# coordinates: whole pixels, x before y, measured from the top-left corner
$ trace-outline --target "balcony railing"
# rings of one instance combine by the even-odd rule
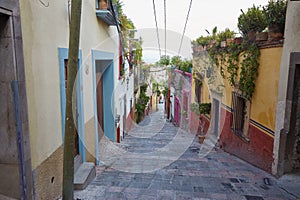
[[[96,16],[98,17],[108,25],[111,26],[116,26],[117,24],[116,22],[118,18],[117,17],[117,16],[114,17],[113,13],[117,13],[118,12],[113,12],[113,9],[115,8],[111,7],[111,5],[110,0],[96,0]]]

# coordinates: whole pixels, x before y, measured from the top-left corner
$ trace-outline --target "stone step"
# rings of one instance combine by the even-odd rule
[[[82,163],[82,159],[80,155],[76,155],[74,159],[74,175]]]
[[[90,182],[96,177],[96,171],[94,163],[90,162],[85,162],[81,164],[74,175],[74,189],[77,190],[81,190],[85,189]]]

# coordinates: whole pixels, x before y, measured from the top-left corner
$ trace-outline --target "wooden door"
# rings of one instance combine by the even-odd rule
[[[97,72],[96,76],[97,82],[97,108],[98,126],[98,130],[99,140],[101,139],[104,134],[104,121],[103,98],[103,82],[102,73],[98,72]]]

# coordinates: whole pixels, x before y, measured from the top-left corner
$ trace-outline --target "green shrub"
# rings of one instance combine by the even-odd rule
[[[226,28],[225,30],[218,33],[217,37],[219,41],[225,41],[227,39],[234,38],[235,33],[234,32],[234,31],[229,30],[231,29]]]
[[[285,26],[285,22],[287,6],[287,1],[285,0],[278,0],[276,1],[270,0],[267,5],[263,7],[265,16],[267,23],[268,26],[272,26],[275,25],[279,27],[281,32],[283,33],[284,31]]]
[[[263,10],[260,9],[260,7],[256,7],[254,4],[252,8],[248,8],[248,10],[245,14],[241,9],[242,13],[238,19],[238,27],[239,29],[245,37],[250,31],[259,32],[260,32],[266,28],[267,24],[266,16],[265,15],[263,11]]]

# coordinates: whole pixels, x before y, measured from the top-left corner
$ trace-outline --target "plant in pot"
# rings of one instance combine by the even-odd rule
[[[106,10],[108,8],[108,4],[107,0],[98,0],[98,5],[100,10]]]
[[[279,0],[273,1],[275,0],[270,0],[266,6],[264,6],[264,13],[267,23],[268,27],[269,39],[270,41],[275,40],[282,39],[283,37],[285,26],[285,22],[287,6],[287,1],[285,0]]]
[[[201,46],[203,49],[204,50],[206,50],[206,48],[210,43],[211,37],[209,36],[200,36],[200,37],[196,39],[196,44]]]
[[[221,47],[225,47],[228,46],[231,41],[231,39],[233,39],[235,34],[233,30],[232,32],[229,28],[226,28],[225,30],[218,33],[217,38],[218,42],[220,42],[221,46]]]
[[[199,143],[202,144],[203,144],[205,139],[206,135],[204,130],[206,122],[202,119],[202,121],[200,118],[199,124],[198,135]]]
[[[211,108],[211,103],[200,103],[199,106],[200,117],[199,118],[199,126],[198,135],[199,143],[202,144],[203,144],[204,140],[205,140],[206,134],[204,130],[206,122],[204,119],[203,120],[205,114],[210,114]]]
[[[256,32],[260,32],[266,28],[267,24],[266,18],[263,12],[264,11],[254,5],[250,9],[249,7],[246,13],[243,12],[243,10],[241,10],[242,14],[239,16],[238,21],[238,27],[241,32],[243,36],[244,37],[249,39],[247,40],[253,41],[255,40],[255,36]]]
[[[267,28],[261,32],[256,33],[256,41],[264,41],[268,40],[268,29]]]

